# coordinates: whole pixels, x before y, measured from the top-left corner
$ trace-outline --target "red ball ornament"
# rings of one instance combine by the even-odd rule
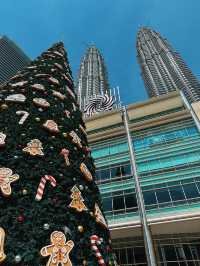
[[[90,148],[86,146],[84,148],[83,146],[83,151],[87,154],[91,152],[91,148]]]
[[[25,220],[23,215],[19,215],[17,218],[17,221],[21,223],[25,222],[23,221]]]

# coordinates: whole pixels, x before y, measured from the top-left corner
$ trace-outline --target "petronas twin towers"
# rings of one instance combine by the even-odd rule
[[[145,84],[145,86],[150,97],[157,96],[168,93],[168,92],[179,89],[184,93],[187,99],[191,103],[200,100],[200,83],[192,73],[178,53],[173,49],[167,41],[160,36],[160,34],[148,28],[143,28],[138,32],[137,41],[137,47],[138,59],[141,69],[141,74]]]
[[[109,94],[109,87],[106,68],[104,62],[103,58],[99,51],[96,47],[92,45],[87,50],[85,55],[82,60],[80,67],[77,85],[77,92],[79,101],[80,109],[84,109],[86,104],[88,104],[89,100],[99,95]]]
[[[137,55],[139,64],[141,68],[141,73],[147,92],[150,97],[159,96],[175,90],[181,90],[190,103],[196,102],[200,100],[200,83],[194,75],[180,56],[160,34],[149,28],[141,28],[138,33],[137,38]],[[109,88],[108,77],[105,64],[102,56],[95,46],[90,46],[87,51],[86,54],[83,58],[81,63],[77,85],[77,92],[78,94],[80,107],[84,109],[84,104],[97,95],[109,94]]]

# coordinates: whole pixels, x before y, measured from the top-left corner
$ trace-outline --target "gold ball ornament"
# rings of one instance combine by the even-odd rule
[[[67,133],[64,132],[63,135],[65,137],[67,137]]]
[[[84,230],[83,226],[79,225],[78,228],[78,230],[81,234]]]
[[[85,260],[83,260],[83,264],[84,266],[87,265],[87,261]]]
[[[91,210],[90,214],[93,218],[94,214]]]
[[[2,109],[0,110],[5,110],[9,107],[8,106],[7,104],[2,104],[0,108]]]
[[[38,122],[41,120],[39,119],[41,118],[37,117],[34,119]]]
[[[22,192],[23,195],[27,195],[28,193],[27,189],[23,189]]]

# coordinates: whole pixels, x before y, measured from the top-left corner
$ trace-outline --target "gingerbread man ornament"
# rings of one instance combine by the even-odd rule
[[[66,238],[64,234],[60,231],[53,231],[51,235],[51,245],[49,245],[45,247],[42,248],[40,252],[43,257],[50,256],[50,257],[46,265],[47,266],[59,266],[57,265],[66,266],[72,266],[72,264],[69,258],[69,254],[72,249],[74,246],[74,242],[71,240],[70,240],[66,242]]]
[[[2,192],[4,196],[10,196],[12,192],[11,187],[11,183],[17,181],[19,179],[19,175],[15,174],[13,174],[12,170],[8,168],[3,168],[5,167],[1,168],[0,169],[0,189]]]
[[[4,229],[0,227],[0,264],[5,260],[6,256],[4,252],[4,247],[5,233]]]

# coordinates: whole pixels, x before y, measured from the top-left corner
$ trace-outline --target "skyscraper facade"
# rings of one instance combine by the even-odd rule
[[[80,108],[83,110],[85,106],[91,98],[96,97],[94,96],[100,95],[109,94],[109,90],[108,77],[105,65],[104,60],[98,49],[93,45],[87,49],[87,50],[81,62],[78,78],[76,88],[78,96]]]
[[[200,266],[200,137],[200,133],[178,90],[143,102],[128,105],[129,125],[132,141],[134,147],[136,167],[142,189],[148,224],[152,234],[157,262],[159,266]],[[96,181],[101,192],[104,209],[110,230],[115,253],[120,266],[149,266],[146,259],[143,239],[136,197],[135,185],[130,163],[130,154],[128,148],[127,139],[119,108],[110,112],[101,114],[86,119],[88,138],[96,166]]]
[[[147,28],[141,28],[138,33],[137,40],[137,51],[138,61],[141,67],[141,74],[144,81],[147,92],[150,97],[158,96],[169,92],[178,89],[182,91],[187,99],[191,103],[196,102],[200,100],[200,83],[185,63],[181,57],[171,46],[167,41],[167,40],[161,37],[160,34],[151,29]]]
[[[20,48],[12,41],[7,37],[6,36],[2,36],[1,38],[0,36],[0,84],[6,82],[20,70],[22,69],[30,63],[30,60]]]

